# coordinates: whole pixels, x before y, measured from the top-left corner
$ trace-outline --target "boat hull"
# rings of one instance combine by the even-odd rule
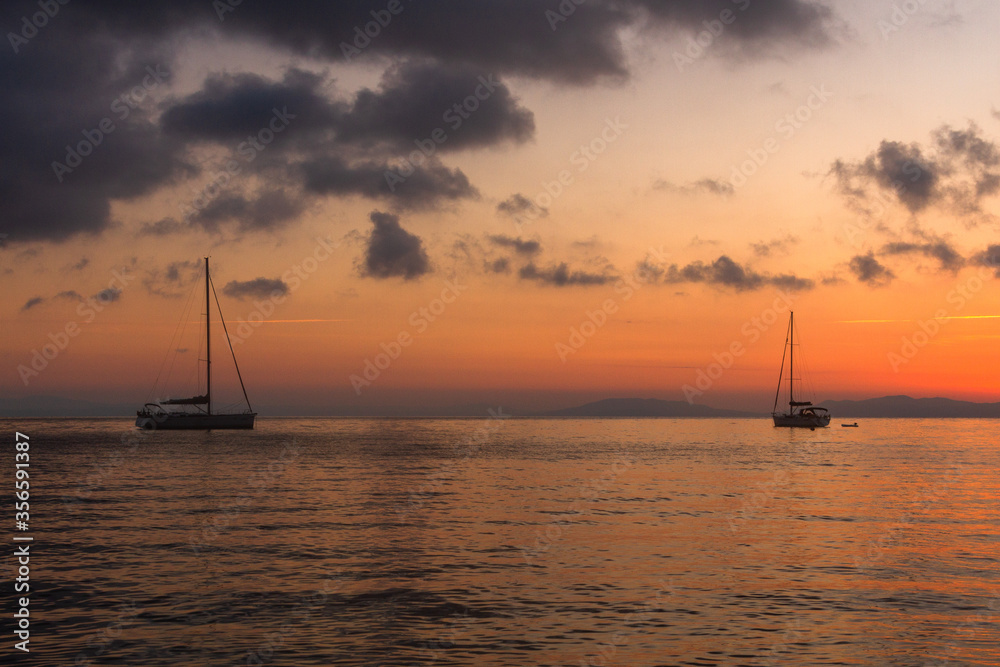
[[[222,414],[211,414],[158,413],[138,412],[135,425],[144,430],[201,430],[224,429],[253,429],[256,413]]]
[[[774,414],[772,416],[775,427],[791,427],[808,428],[827,427],[830,422],[830,415]]]

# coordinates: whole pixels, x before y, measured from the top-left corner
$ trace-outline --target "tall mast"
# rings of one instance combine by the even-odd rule
[[[211,349],[210,326],[210,300],[209,296],[210,286],[209,261],[209,257],[205,256],[205,262],[206,284],[205,288],[206,298],[206,333],[207,369],[206,373],[207,377],[206,383],[207,407],[208,414],[211,415]]]
[[[794,395],[793,391],[794,387],[794,312],[790,311],[790,378],[789,376],[790,390],[789,398],[790,406],[794,401]]]

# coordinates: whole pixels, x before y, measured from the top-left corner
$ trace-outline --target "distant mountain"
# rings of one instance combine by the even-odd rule
[[[684,401],[667,401],[658,399],[614,398],[590,403],[576,407],[542,413],[538,416],[571,417],[758,417],[762,415],[741,411],[717,409],[706,406],[690,404]]]
[[[979,403],[954,400],[940,397],[916,399],[905,395],[897,395],[861,400],[826,401],[818,405],[828,409],[835,419],[851,417],[885,418],[1000,418],[1000,403]]]

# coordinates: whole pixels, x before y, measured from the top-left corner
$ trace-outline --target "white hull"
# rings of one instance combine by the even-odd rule
[[[158,413],[138,412],[135,426],[145,430],[199,430],[222,429],[253,429],[256,413],[224,414],[214,414]]]

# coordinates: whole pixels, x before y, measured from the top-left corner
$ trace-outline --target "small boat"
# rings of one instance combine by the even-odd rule
[[[790,313],[789,325],[785,343],[778,386],[772,413],[773,422],[775,427],[797,427],[813,429],[817,427],[828,427],[831,417],[827,409],[814,406],[808,401],[796,401],[794,397],[794,332],[794,313]],[[788,392],[788,412],[779,412],[777,408],[779,398],[781,391],[784,368],[784,359],[786,352],[789,359]]]
[[[842,423],[841,426],[844,427],[857,427],[859,426],[857,422],[853,423],[849,423],[851,424],[846,423]]]
[[[242,379],[217,297],[216,302],[220,318],[233,359],[248,410],[237,413],[218,413],[212,411],[211,358],[211,313],[210,292],[214,294],[214,285],[211,280],[209,266],[209,258],[205,256],[205,287],[206,321],[205,343],[206,355],[206,394],[187,398],[162,400],[156,403],[146,403],[142,410],[137,411],[136,426],[145,430],[197,430],[220,429],[253,429],[256,415],[251,408]],[[172,406],[184,406],[194,409],[178,410]]]

